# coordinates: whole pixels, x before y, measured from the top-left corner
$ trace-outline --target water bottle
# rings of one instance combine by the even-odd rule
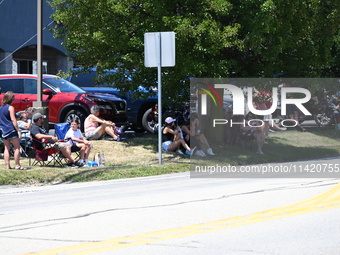
[[[98,165],[98,162],[94,161],[88,161],[87,166],[90,167],[98,167],[99,163]]]

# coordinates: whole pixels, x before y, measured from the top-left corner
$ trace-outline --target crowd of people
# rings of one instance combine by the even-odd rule
[[[200,131],[199,126],[199,119],[197,113],[189,113],[186,118],[181,118],[181,122],[171,117],[166,117],[164,127],[162,131],[162,146],[165,151],[173,152],[177,151],[179,154],[194,155],[202,157],[209,155],[215,155],[207,139],[204,134]]]
[[[12,152],[15,163],[15,169],[26,170],[20,163],[20,140],[24,136],[32,142],[32,148],[39,151],[43,151],[47,148],[54,148],[57,152],[61,153],[66,160],[67,166],[74,167],[79,167],[86,166],[93,146],[91,140],[96,140],[101,139],[105,136],[114,141],[120,141],[120,129],[111,121],[100,118],[99,107],[96,105],[91,107],[90,112],[83,123],[84,127],[84,136],[79,128],[80,124],[79,119],[73,119],[70,124],[70,128],[61,140],[56,136],[49,133],[45,128],[46,116],[39,112],[35,113],[33,108],[29,107],[24,111],[15,113],[15,108],[11,105],[14,100],[15,96],[13,92],[9,91],[4,95],[0,109],[0,128],[4,146],[4,158],[7,169],[12,169],[10,161]],[[163,137],[163,150],[171,152],[178,152],[179,154],[192,155],[203,157],[210,155],[215,155],[207,139],[203,133],[199,128],[199,119],[197,114],[191,112],[187,109],[184,115],[186,117],[181,122],[171,117],[166,117],[162,131]],[[79,160],[75,160],[71,153],[79,150]]]
[[[96,140],[101,139],[105,136],[111,137],[112,141],[121,141],[120,135],[122,131],[111,121],[106,120],[99,118],[99,108],[97,105],[90,107],[91,114],[85,119],[84,126],[84,136],[79,128],[81,124],[78,119],[73,119],[70,123],[70,128],[62,138],[49,134],[44,127],[46,116],[39,112],[35,113],[33,108],[29,107],[24,111],[15,113],[14,107],[12,106],[15,96],[13,92],[9,91],[4,95],[0,109],[0,131],[4,146],[4,160],[6,165],[6,169],[13,169],[10,162],[11,154],[13,155],[15,165],[14,169],[23,170],[28,169],[20,165],[20,140],[23,139],[31,140],[33,149],[40,151],[48,150],[46,148],[54,148],[56,152],[61,153],[66,160],[69,167],[80,167],[87,166],[90,153],[93,146],[91,140]],[[75,160],[71,153],[79,150],[79,160]]]
[[[90,109],[90,113],[86,118],[83,124],[79,122],[79,119],[73,119],[70,124],[70,128],[61,142],[56,136],[51,135],[44,129],[44,122],[47,117],[40,113],[34,113],[33,108],[29,107],[24,111],[16,113],[14,107],[11,105],[15,97],[14,93],[10,91],[4,95],[0,109],[0,129],[4,145],[4,158],[7,169],[12,169],[10,161],[11,149],[14,157],[15,169],[25,170],[26,168],[20,165],[20,139],[25,135],[27,140],[32,138],[33,146],[38,149],[43,149],[42,141],[46,141],[66,158],[68,166],[75,167],[81,167],[87,165],[90,153],[93,146],[90,140],[96,140],[101,139],[105,136],[114,141],[121,141],[119,128],[111,121],[100,118],[99,106],[95,105]],[[213,156],[215,155],[206,136],[200,127],[200,120],[199,115],[195,112],[191,111],[187,104],[180,118],[167,117],[162,128],[162,146],[165,151],[188,155],[192,155],[200,157]],[[239,128],[238,135],[252,137],[257,144],[257,154],[264,154],[263,150],[263,146],[266,139],[270,138],[269,133],[275,131],[281,131],[284,129],[275,124],[268,125],[272,115],[256,116],[249,112],[242,117],[245,121],[246,125]],[[270,108],[270,100],[271,96],[269,92],[254,90],[253,97],[253,108],[259,110],[265,110]],[[298,115],[296,107],[292,105],[286,108],[288,117],[298,122]],[[80,159],[76,161],[72,156],[74,151],[79,151]],[[259,118],[262,123],[260,126],[252,120]],[[340,112],[340,107],[338,105],[333,107],[336,113]],[[84,136],[79,128],[81,124],[84,125]],[[306,130],[298,124],[296,128],[301,131]],[[154,113],[157,114],[157,104],[153,109]]]

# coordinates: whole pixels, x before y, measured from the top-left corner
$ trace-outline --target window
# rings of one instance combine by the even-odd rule
[[[35,79],[24,79],[24,94],[37,94],[37,80]]]
[[[4,79],[0,80],[0,85],[2,92],[2,93],[6,93],[8,91],[12,91],[13,93],[22,94],[23,92],[23,79]]]

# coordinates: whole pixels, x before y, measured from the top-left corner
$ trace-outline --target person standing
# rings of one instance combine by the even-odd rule
[[[12,143],[14,150],[15,169],[22,170],[27,170],[20,165],[20,142],[21,134],[17,122],[14,107],[11,105],[14,100],[15,96],[12,91],[7,91],[2,100],[2,105],[0,108],[0,128],[2,132],[2,136],[5,148],[4,153],[4,158],[6,166],[6,169],[12,169],[10,165],[10,147]]]

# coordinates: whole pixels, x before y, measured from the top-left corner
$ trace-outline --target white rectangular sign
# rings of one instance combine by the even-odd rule
[[[152,33],[144,33],[144,43],[145,65],[147,67],[159,67],[160,55],[161,53],[161,67],[170,67],[175,66],[175,32],[156,32]],[[159,50],[161,46],[161,51]]]

